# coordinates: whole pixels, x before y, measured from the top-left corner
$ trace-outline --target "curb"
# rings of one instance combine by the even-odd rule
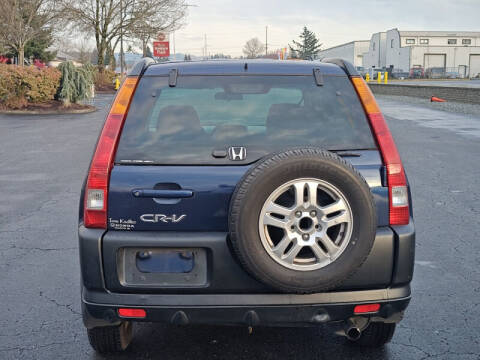
[[[392,95],[407,96],[420,98],[431,99],[432,96],[444,99],[448,101],[473,104],[480,104],[480,88],[476,87],[441,86],[433,86],[409,84],[410,85],[388,84],[379,84],[369,83],[369,87],[374,94]]]
[[[0,114],[9,115],[54,115],[77,114],[85,114],[94,112],[98,110],[97,108],[93,106],[85,109],[76,109],[56,111],[53,110],[49,111],[41,111],[35,110],[31,111],[25,110],[0,110]]]

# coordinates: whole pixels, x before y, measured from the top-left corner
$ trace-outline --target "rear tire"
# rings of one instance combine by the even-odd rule
[[[95,351],[101,354],[115,353],[123,351],[128,347],[132,339],[132,326],[131,322],[124,322],[117,326],[98,327],[90,329],[87,329],[88,337],[90,344]]]
[[[368,326],[362,333],[359,339],[355,341],[350,341],[359,346],[366,347],[381,347],[389,342],[392,338],[395,332],[396,324],[394,323],[372,322]]]

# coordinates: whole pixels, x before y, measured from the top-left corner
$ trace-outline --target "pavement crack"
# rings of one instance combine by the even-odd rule
[[[76,315],[80,315],[82,314],[72,308],[72,304],[62,304],[60,303],[56,300],[47,296],[46,296],[42,291],[38,294],[42,297],[46,299],[52,303],[59,307],[62,307],[67,309],[72,313]]]

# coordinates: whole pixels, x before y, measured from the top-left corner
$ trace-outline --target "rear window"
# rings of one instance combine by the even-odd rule
[[[317,86],[313,76],[178,76],[176,87],[168,87],[168,77],[142,77],[131,104],[121,137],[116,158],[116,163],[187,164],[235,164],[250,163],[271,152],[295,146],[314,146],[330,150],[373,149],[375,145],[362,107],[348,77],[338,76],[324,76],[324,86]],[[244,161],[231,162],[225,155],[229,147],[245,147],[247,155]]]

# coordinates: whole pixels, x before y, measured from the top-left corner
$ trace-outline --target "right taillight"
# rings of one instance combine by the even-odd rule
[[[387,173],[387,180],[389,191],[389,219],[390,225],[405,225],[409,223],[409,201],[407,185],[404,169],[397,149],[392,136],[389,130],[385,120],[370,89],[362,77],[351,77],[351,80],[361,101],[367,116],[372,130],[380,150]]]

